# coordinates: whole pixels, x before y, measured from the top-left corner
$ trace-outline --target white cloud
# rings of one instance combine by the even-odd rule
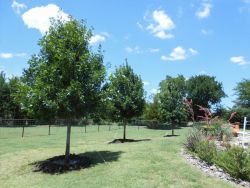
[[[47,32],[51,24],[50,21],[51,18],[59,19],[63,21],[69,21],[69,19],[70,19],[68,14],[63,12],[57,5],[53,4],[49,4],[46,6],[36,7],[32,8],[25,12],[22,16],[22,18],[25,24],[28,28],[32,28],[37,29],[42,33],[40,34],[45,34],[46,30]]]
[[[171,18],[166,14],[164,10],[154,10],[152,14],[152,17],[153,23],[151,23],[147,26],[147,30],[148,30],[156,37],[162,39],[169,39],[174,37],[174,35],[167,32],[170,30],[171,30],[175,28],[175,25]]]
[[[143,81],[144,86],[148,86],[150,83],[147,81]]]
[[[144,27],[138,22],[135,24],[142,30],[144,30]]]
[[[208,33],[209,32],[205,29],[202,29],[201,32],[203,35],[207,35]]]
[[[6,59],[10,59],[16,57],[24,57],[28,55],[25,53],[15,53],[17,54],[9,53],[0,53],[0,58]]]
[[[104,42],[106,39],[106,37],[102,35],[96,34],[97,35],[93,35],[90,39],[89,43],[92,45],[94,45],[98,43]]]
[[[240,56],[233,56],[235,57],[231,57],[230,60],[232,63],[242,66],[248,64],[250,63],[246,61],[245,58],[246,57]]]
[[[244,5],[243,6],[239,8],[240,13],[244,13],[245,12],[250,13],[250,0],[244,0],[242,1],[246,4]]]
[[[203,70],[198,73],[200,75],[207,75],[207,72]]]
[[[199,53],[197,51],[192,48],[189,48],[188,50],[191,54],[192,55],[197,55]]]
[[[165,61],[178,61],[187,59],[188,57],[196,55],[198,52],[195,50],[191,48],[190,48],[187,50],[180,46],[179,46],[175,48],[174,48],[172,52],[168,55],[170,56],[161,56],[161,59]]]
[[[110,38],[112,36],[107,32],[101,32],[99,33],[107,38]]]
[[[151,89],[150,93],[151,92],[153,94],[157,94],[161,91],[158,89]]]
[[[214,30],[210,29],[201,29],[201,34],[206,36],[209,35],[214,34]]]
[[[136,47],[127,47],[125,48],[126,52],[131,53],[136,53],[137,54],[142,53],[142,52],[139,46],[134,46]]]
[[[150,48],[149,51],[151,53],[157,53],[161,50],[158,48]]]
[[[13,58],[15,56],[11,53],[0,53],[0,58],[7,59]]]
[[[208,2],[204,1],[202,4],[202,8],[200,8],[196,11],[195,15],[200,19],[203,19],[209,17],[209,16],[211,12],[212,4]]]
[[[17,57],[26,57],[28,55],[25,53],[18,53],[14,55]]]
[[[20,14],[20,13],[22,9],[26,9],[27,7],[25,4],[19,3],[18,2],[14,0],[11,6],[14,11],[18,14]]]

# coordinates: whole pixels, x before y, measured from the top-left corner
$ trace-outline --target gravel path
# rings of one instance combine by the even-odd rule
[[[187,153],[185,149],[182,149],[181,151],[181,155],[190,163],[194,166],[198,168],[210,176],[216,177],[221,179],[227,182],[230,182],[234,184],[239,185],[241,186],[250,188],[250,182],[241,180],[242,179],[237,179],[232,177],[227,173],[223,171],[224,170],[214,165],[210,165],[203,161],[199,159],[199,158],[188,153]]]

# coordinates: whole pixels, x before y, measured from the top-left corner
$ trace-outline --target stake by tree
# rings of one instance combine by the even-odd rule
[[[115,70],[115,72],[110,76],[109,81],[110,81],[108,91],[109,89],[109,96],[110,100],[114,106],[114,108],[118,117],[122,119],[124,124],[123,140],[127,139],[126,138],[126,125],[128,121],[135,117],[137,117],[141,115],[143,111],[144,103],[145,103],[144,94],[143,83],[141,79],[126,62],[125,66],[121,66]]]
[[[50,119],[55,117],[60,118],[67,119],[67,133],[65,157],[65,163],[68,164],[70,152],[70,144],[71,120],[76,118],[85,117],[94,111],[101,97],[101,86],[105,76],[105,68],[103,65],[103,57],[100,50],[96,53],[92,52],[89,46],[89,41],[92,34],[91,30],[87,29],[84,23],[71,18],[69,22],[63,22],[59,20],[54,20],[49,30],[38,43],[41,48],[39,55],[34,55],[29,62],[29,68],[24,73],[24,82],[20,87],[21,93],[23,97],[20,97],[24,108],[36,117]]]

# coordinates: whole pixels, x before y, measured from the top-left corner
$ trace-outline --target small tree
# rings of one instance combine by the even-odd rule
[[[183,76],[179,76],[175,78],[168,76],[167,75],[166,79],[160,82],[159,102],[160,104],[160,113],[161,121],[163,122],[167,122],[171,124],[172,131],[172,135],[174,135],[174,130],[175,124],[180,123],[183,121],[187,120],[188,113],[187,112],[186,105],[184,104],[185,92],[185,79]]]
[[[117,68],[115,72],[110,76],[109,81],[110,79],[109,88],[109,98],[113,105],[115,110],[114,114],[117,114],[119,118],[121,118],[124,123],[124,129],[123,138],[125,141],[126,137],[126,125],[129,119],[130,120],[132,119],[131,118],[140,116],[142,114],[145,101],[144,96],[143,82],[142,81],[140,77],[134,73],[132,68],[128,65],[126,60],[126,64]]]
[[[23,82],[20,87],[21,99],[24,109],[34,116],[40,118],[45,118],[49,119],[57,117],[67,119],[67,132],[65,156],[65,164],[69,164],[70,148],[71,120],[77,118],[85,117],[89,114],[94,112],[96,107],[100,100],[101,96],[101,86],[105,76],[105,69],[103,65],[103,57],[100,51],[96,53],[91,52],[89,45],[89,40],[92,35],[91,31],[87,29],[83,22],[79,22],[72,18],[67,22],[63,22],[59,20],[54,20],[49,30],[42,38],[39,42],[41,49],[39,55],[33,56],[29,62],[29,68],[24,73]]]

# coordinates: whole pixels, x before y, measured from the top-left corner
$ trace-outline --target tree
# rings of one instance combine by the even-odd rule
[[[249,79],[245,79],[243,80],[237,84],[236,88],[234,90],[236,91],[236,95],[238,96],[235,102],[235,104],[239,107],[246,108],[250,108],[250,81]]]
[[[160,110],[159,108],[160,106],[159,101],[157,97],[154,97],[153,100],[154,101],[150,103],[146,103],[144,110],[143,118],[147,120],[156,120],[158,121],[160,117],[159,112],[160,114]]]
[[[9,106],[9,110],[12,118],[17,119],[19,119],[27,117],[27,114],[23,112],[22,112],[20,103],[19,102],[15,100],[15,96],[20,94],[17,92],[19,92],[18,87],[20,82],[20,78],[18,77],[13,77],[11,78],[10,78],[8,83],[9,85],[10,95]]]
[[[109,82],[110,80],[109,87],[109,96],[110,100],[114,106],[115,112],[119,118],[121,118],[124,123],[124,129],[123,138],[125,141],[126,137],[126,123],[134,117],[137,117],[141,115],[143,111],[144,103],[145,103],[144,94],[143,83],[140,77],[134,73],[132,68],[128,65],[126,60],[126,65],[120,67],[116,69],[114,73],[110,75]]]
[[[160,104],[160,118],[162,122],[167,122],[171,124],[172,131],[172,135],[174,135],[174,128],[175,124],[180,123],[183,121],[187,120],[188,113],[187,112],[186,106],[184,102],[186,92],[186,88],[185,79],[182,75],[179,76],[175,78],[168,76],[167,75],[166,79],[160,82],[159,102]]]
[[[222,83],[219,82],[215,80],[215,77],[213,77],[206,75],[197,75],[199,76],[194,76],[187,80],[187,98],[192,99],[193,103],[195,118],[197,118],[197,116],[204,116],[203,112],[198,109],[200,108],[196,105],[199,105],[205,108],[211,108],[211,106],[219,103],[223,97],[227,96],[226,95],[223,90]]]
[[[0,117],[5,118],[8,116],[8,111],[9,105],[8,101],[10,100],[10,95],[9,86],[6,79],[5,74],[3,71],[1,72],[0,73],[0,104],[1,102],[0,109]]]
[[[41,49],[39,54],[33,56],[29,62],[29,67],[24,73],[23,82],[20,87],[21,99],[24,109],[26,110],[35,117],[42,119],[60,118],[67,119],[67,132],[65,158],[65,164],[68,164],[70,153],[70,140],[71,126],[70,121],[76,118],[86,117],[88,114],[93,113],[101,98],[101,88],[105,75],[105,68],[103,65],[103,57],[99,49],[98,53],[91,52],[89,45],[89,41],[92,34],[91,30],[88,30],[84,23],[71,18],[69,22],[63,22],[59,20],[54,20],[49,30],[42,38],[39,42]]]

